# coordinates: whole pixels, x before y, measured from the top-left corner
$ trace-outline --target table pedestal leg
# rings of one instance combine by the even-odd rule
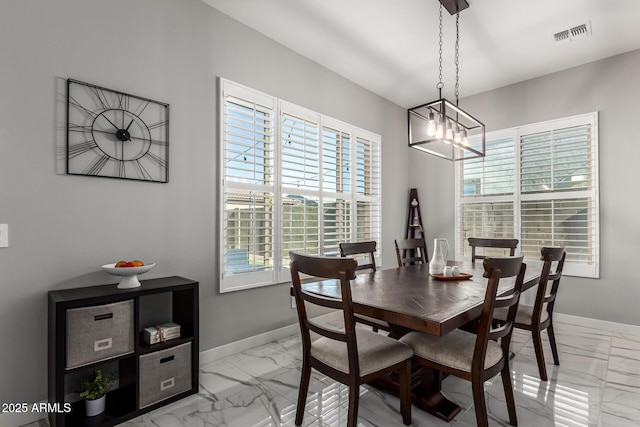
[[[411,382],[412,386],[412,403],[420,409],[449,423],[462,409],[455,403],[447,399],[441,392],[442,373],[419,365],[414,365],[412,368]],[[391,394],[399,396],[399,388],[397,376],[394,374],[372,381],[369,385]]]
[[[456,403],[449,400],[442,394],[441,390],[442,380],[444,377],[442,373],[435,370],[420,366],[421,374],[420,379],[420,383],[412,389],[414,397],[413,402],[417,407],[439,418],[449,422],[462,410]]]

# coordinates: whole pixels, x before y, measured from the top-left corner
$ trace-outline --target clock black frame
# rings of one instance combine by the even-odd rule
[[[87,83],[72,79],[67,79],[66,172],[70,175],[92,176],[141,181],[165,183],[169,182],[169,104]]]

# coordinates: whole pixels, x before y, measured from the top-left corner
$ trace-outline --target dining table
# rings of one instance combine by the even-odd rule
[[[390,336],[398,338],[410,331],[418,331],[437,336],[443,336],[456,329],[468,325],[480,317],[488,279],[483,277],[484,270],[482,262],[452,262],[447,263],[459,266],[460,277],[436,277],[429,275],[429,264],[418,264],[366,273],[359,273],[351,282],[351,290],[354,312],[388,322],[392,330]],[[412,389],[413,405],[443,420],[450,421],[460,412],[460,407],[442,394],[441,385],[443,377],[441,373],[416,365],[412,371]],[[327,279],[303,284],[303,290],[329,297],[342,298],[338,280]],[[542,263],[536,261],[527,265],[522,291],[537,285]],[[396,378],[389,376],[370,384],[375,387],[394,394],[398,392]],[[516,278],[503,278],[499,282],[498,295],[508,294],[513,288]]]

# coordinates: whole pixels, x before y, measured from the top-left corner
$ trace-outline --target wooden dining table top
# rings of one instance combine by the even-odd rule
[[[480,316],[488,279],[482,277],[484,271],[482,262],[456,262],[460,267],[460,272],[472,274],[470,279],[449,281],[437,280],[429,275],[428,264],[411,265],[400,268],[381,270],[371,273],[358,273],[356,278],[351,281],[352,298],[355,312],[367,316],[386,321],[392,326],[400,330],[407,329],[425,332],[437,336],[441,336],[475,319]],[[335,280],[323,280],[303,284],[303,290],[335,298],[341,298],[339,282]],[[537,284],[541,270],[541,263],[534,262],[527,266],[522,290],[527,289]],[[504,294],[514,287],[515,278],[505,278],[500,280],[498,294]]]

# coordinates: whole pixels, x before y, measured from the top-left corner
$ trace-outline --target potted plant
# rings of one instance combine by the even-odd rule
[[[104,376],[100,370],[96,370],[89,378],[81,382],[78,389],[79,396],[85,399],[86,405],[86,416],[93,416],[98,415],[105,411],[106,393],[108,392],[111,381],[111,378]]]

